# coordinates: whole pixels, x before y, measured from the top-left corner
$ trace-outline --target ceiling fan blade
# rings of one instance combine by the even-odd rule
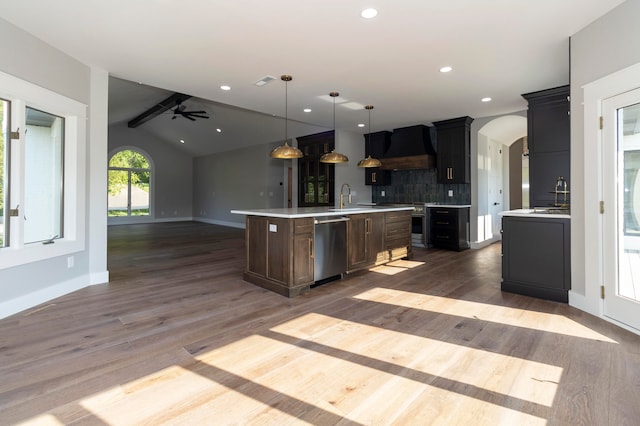
[[[206,119],[209,119],[209,116],[196,114],[188,114],[185,116],[194,117]]]
[[[184,116],[183,114],[184,117],[192,121],[196,121],[195,118],[190,117],[190,116],[185,114]]]
[[[183,113],[188,114],[205,114],[208,112],[204,111],[182,111]]]

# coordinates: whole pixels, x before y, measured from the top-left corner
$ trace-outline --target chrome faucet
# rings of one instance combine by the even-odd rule
[[[339,208],[342,209],[344,208],[344,201],[343,196],[344,198],[343,190],[344,192],[344,188],[346,185],[348,192],[348,203],[351,203],[352,201],[351,192],[349,184],[345,183],[341,186],[340,195]]]

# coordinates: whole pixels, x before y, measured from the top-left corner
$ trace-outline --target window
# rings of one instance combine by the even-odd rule
[[[148,158],[139,152],[132,150],[122,150],[113,155],[109,161],[108,176],[108,217],[115,217],[150,216],[150,191],[151,169]]]
[[[6,74],[0,72],[0,115],[2,130],[0,137],[0,269],[42,260],[84,250],[85,220],[86,106],[74,100]]]

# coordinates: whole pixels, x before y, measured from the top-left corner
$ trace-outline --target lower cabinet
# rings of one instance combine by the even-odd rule
[[[440,206],[436,207],[428,207],[429,221],[428,219],[429,226],[428,243],[433,246],[460,251],[469,248],[469,207],[451,207]]]
[[[373,214],[363,214],[349,215],[349,220],[347,224],[348,257],[347,270],[351,271],[386,261],[386,257],[384,251],[384,213],[375,213]]]
[[[247,266],[244,279],[260,286],[289,297],[295,296],[309,289],[314,279],[313,245],[314,241],[314,223],[313,218],[304,218],[294,219],[253,216],[246,216],[246,234]]]
[[[246,270],[242,278],[246,281],[288,297],[294,297],[309,290],[314,283],[314,249],[315,229],[314,218],[283,218],[250,215],[246,216]],[[411,211],[393,211],[389,212],[351,214],[347,223],[347,270],[342,272],[351,272],[407,257],[412,256],[411,239]]]
[[[501,290],[562,302],[568,302],[568,292],[571,287],[570,262],[570,219],[564,218],[548,218],[503,216],[502,221],[502,277]]]

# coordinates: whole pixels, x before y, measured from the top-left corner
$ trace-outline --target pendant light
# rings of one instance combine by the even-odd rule
[[[335,153],[335,147],[330,153],[326,153],[321,156],[319,161],[323,163],[344,163],[348,162],[348,158],[346,155],[336,152]],[[335,91],[328,94],[333,98],[333,119],[334,137],[334,141],[336,137],[335,116],[335,98],[340,95]]]
[[[380,160],[373,158],[369,155],[364,159],[359,161],[357,166],[363,168],[376,168],[381,166]],[[369,146],[371,142],[371,110],[375,107],[372,105],[366,105],[364,109],[368,110],[369,116],[369,134],[368,132]]]
[[[270,154],[271,158],[286,159],[290,159],[299,158],[303,157],[303,153],[296,147],[289,146],[287,142],[288,140],[288,82],[292,80],[292,75],[282,75],[281,80],[285,82],[285,141],[284,145],[279,146],[273,149]]]

